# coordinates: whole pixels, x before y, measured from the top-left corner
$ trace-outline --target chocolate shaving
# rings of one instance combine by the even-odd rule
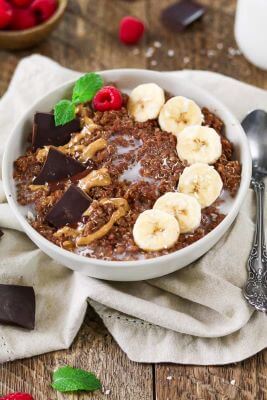
[[[200,4],[194,1],[190,0],[183,0],[170,6],[166,8],[162,11],[161,18],[163,23],[170,29],[174,31],[180,32],[184,30],[185,28],[203,15],[206,9]]]
[[[88,208],[93,200],[89,196],[76,186],[71,185],[61,198],[53,207],[46,216],[45,220],[50,224],[57,228],[60,228],[66,225],[71,225],[77,223],[81,218],[83,214]]]
[[[58,146],[66,144],[71,138],[71,134],[77,132],[81,130],[80,124],[80,120],[77,118],[63,125],[55,126],[54,115],[50,113],[37,112],[34,117],[33,129],[32,136],[32,146],[34,151],[38,148],[48,145]]]
[[[36,185],[42,185],[48,182],[56,182],[65,179],[82,172],[87,168],[82,164],[71,157],[66,155],[54,148],[50,148],[45,162],[42,169],[37,177],[34,179],[33,184]]]
[[[0,284],[0,323],[6,325],[13,325],[17,326],[31,330],[34,329],[35,321],[35,295],[33,287],[26,286],[10,285]]]

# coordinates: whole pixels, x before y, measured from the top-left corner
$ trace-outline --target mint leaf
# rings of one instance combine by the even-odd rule
[[[93,391],[101,389],[101,384],[94,374],[78,368],[74,368],[69,366],[63,366],[53,373],[53,378],[52,387],[56,390],[61,392],[65,392],[88,391]]]
[[[61,100],[55,105],[54,110],[55,125],[57,126],[67,124],[65,123],[69,122],[75,118],[75,106],[71,101],[67,100]]]
[[[75,104],[86,102],[92,100],[92,99],[96,93],[103,85],[103,80],[101,76],[95,73],[87,73],[79,79],[76,82],[74,86],[72,97],[72,102]]]

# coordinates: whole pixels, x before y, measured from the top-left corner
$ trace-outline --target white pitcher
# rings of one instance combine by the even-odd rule
[[[260,68],[267,70],[267,0],[238,0],[235,24],[235,35],[238,46],[247,59]]]

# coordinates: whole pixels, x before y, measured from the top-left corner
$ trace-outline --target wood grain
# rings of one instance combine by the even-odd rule
[[[112,400],[123,399],[135,400],[139,399],[146,400],[153,400],[153,371],[151,365],[141,365],[130,361],[127,357],[119,348],[115,342],[109,334],[97,315],[89,308],[84,324],[76,339],[70,349],[65,351],[55,352],[25,360],[6,363],[0,366],[0,393],[7,393],[13,391],[26,391],[32,394],[36,400],[78,400],[90,399],[94,400],[107,399]],[[66,364],[92,371],[99,377],[103,385],[103,390],[90,394],[86,393],[77,395],[61,394],[53,390],[50,385],[52,372],[58,367]]]
[[[174,70],[187,68],[196,69],[206,69],[228,75],[263,88],[267,88],[267,73],[249,64],[242,55],[237,55],[233,32],[234,15],[236,4],[236,0],[201,0],[207,7],[207,12],[204,18],[182,34],[174,34],[162,25],[159,18],[161,9],[174,2],[173,0],[70,0],[63,22],[47,40],[31,50],[14,52],[0,51],[0,95],[6,90],[14,70],[20,59],[35,52],[52,58],[67,67],[85,71],[125,67],[165,70]],[[142,365],[131,362],[120,349],[108,333],[100,319],[89,308],[85,322],[73,345],[69,350],[51,353],[26,360],[3,364],[0,368],[0,393],[6,393],[10,391],[23,390],[33,393],[36,400],[75,399],[148,400],[224,400],[228,399],[245,400],[267,400],[267,351],[261,353],[244,362],[228,366],[216,367],[206,367],[171,365]],[[104,389],[111,391],[106,393],[71,395],[61,395],[52,390],[50,386],[51,373],[55,368],[64,363],[95,371],[104,384]],[[144,19],[148,29],[145,37],[138,47],[126,47],[117,40],[117,29],[120,18],[128,13]],[[158,41],[163,45],[156,49],[151,57],[147,57],[147,50],[153,45],[154,41]],[[171,58],[167,52],[174,49],[174,54]]]

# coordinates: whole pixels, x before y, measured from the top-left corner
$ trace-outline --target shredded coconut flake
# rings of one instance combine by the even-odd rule
[[[161,42],[157,41],[154,41],[153,46],[156,48],[160,48],[162,46]]]
[[[133,49],[132,53],[135,55],[139,55],[140,54],[140,50],[138,48],[134,48],[136,49]]]
[[[149,49],[148,47],[145,53],[145,57],[147,58],[151,58],[153,56],[154,52],[155,51],[153,47],[149,47]]]

